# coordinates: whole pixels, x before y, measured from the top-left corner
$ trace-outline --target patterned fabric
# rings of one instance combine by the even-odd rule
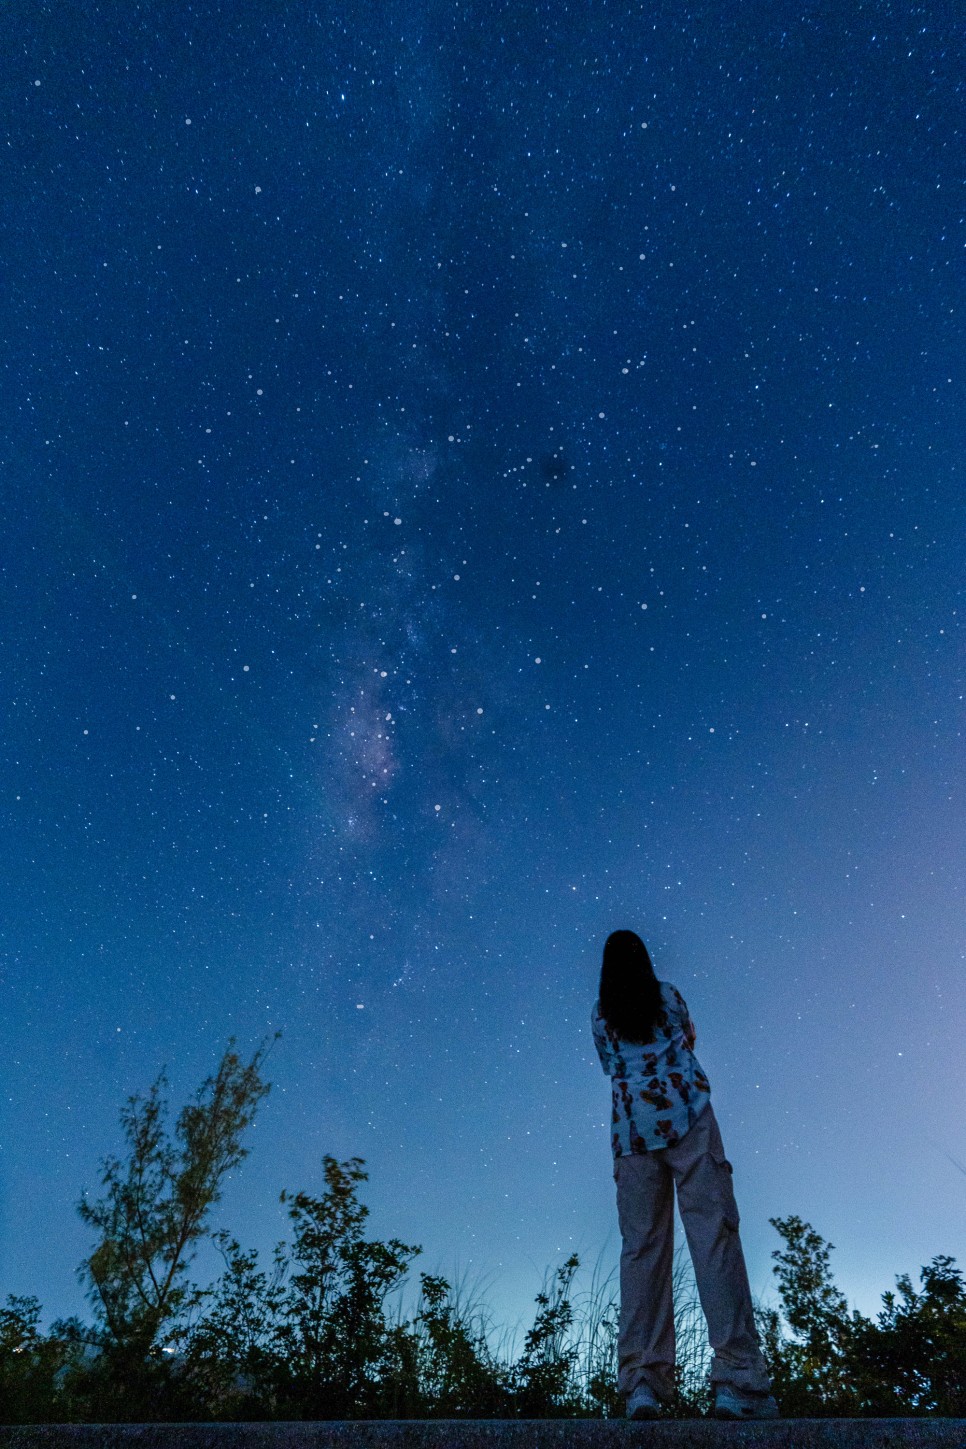
[[[614,1158],[627,1154],[640,1154],[680,1142],[710,1099],[710,1085],[693,1052],[696,1034],[684,999],[672,984],[661,981],[662,1009],[655,1026],[653,1042],[642,1045],[621,1040],[607,1025],[600,1014],[599,999],[592,1009],[592,1034],[604,1072],[612,1078],[612,1151]]]

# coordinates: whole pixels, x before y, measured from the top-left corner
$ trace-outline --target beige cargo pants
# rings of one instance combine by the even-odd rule
[[[674,1186],[712,1349],[710,1383],[727,1383],[739,1389],[768,1392],[771,1387],[754,1320],[749,1283],[739,1235],[739,1216],[732,1184],[732,1167],[725,1157],[718,1125],[710,1101],[679,1143],[643,1154],[623,1155],[614,1160],[618,1215],[623,1244],[620,1260],[620,1311],[618,1341],[618,1384],[625,1399],[644,1381],[661,1400],[673,1397],[675,1346],[672,1290]]]

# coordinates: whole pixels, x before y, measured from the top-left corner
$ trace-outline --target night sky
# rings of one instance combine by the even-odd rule
[[[423,1245],[412,1269],[463,1279],[500,1325],[528,1327],[543,1279],[571,1253],[615,1276],[620,1246],[611,1164],[610,1093],[589,1032],[605,936],[633,928],[689,1003],[735,1183],[753,1292],[775,1302],[770,1215],[799,1214],[836,1245],[831,1266],[851,1305],[871,1314],[896,1278],[944,1252],[966,1262],[961,591],[966,410],[966,42],[953,5],[613,3],[63,4],[16,1],[5,8],[3,191],[2,627],[0,1293],[36,1294],[43,1317],[91,1313],[74,1270],[96,1241],[74,1210],[106,1155],[125,1151],[118,1111],[167,1067],[170,1125],[234,1038],[244,1061],[279,1028],[264,1074],[272,1083],[211,1222],[269,1258],[290,1227],[280,1190],[323,1192],[322,1154],[365,1158],[369,1235]],[[209,1244],[190,1275],[208,1284],[223,1265]]]

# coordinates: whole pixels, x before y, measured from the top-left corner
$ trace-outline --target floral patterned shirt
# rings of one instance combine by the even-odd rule
[[[684,1136],[710,1099],[710,1085],[693,1052],[696,1032],[683,997],[670,982],[661,982],[662,1010],[655,1025],[653,1042],[642,1045],[621,1040],[605,1023],[597,1000],[592,1011],[592,1033],[603,1070],[612,1078],[612,1150],[614,1158],[628,1154],[639,1154],[677,1143]]]

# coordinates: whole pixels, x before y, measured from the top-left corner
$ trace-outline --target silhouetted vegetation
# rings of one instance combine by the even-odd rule
[[[133,1096],[120,1116],[130,1155],[103,1162],[104,1197],[91,1205],[83,1194],[77,1212],[99,1234],[95,1249],[79,1268],[95,1321],[57,1320],[46,1334],[38,1330],[40,1306],[35,1298],[10,1294],[0,1312],[0,1423],[395,1418],[622,1417],[615,1373],[619,1296],[610,1278],[580,1298],[573,1292],[579,1257],[571,1255],[536,1296],[537,1310],[519,1355],[492,1351],[485,1315],[440,1276],[419,1273],[419,1298],[412,1318],[390,1317],[386,1298],[403,1283],[421,1246],[368,1240],[357,1185],[367,1179],[362,1159],[324,1158],[324,1194],[281,1193],[292,1223],[292,1242],[277,1244],[269,1273],[225,1231],[209,1232],[207,1221],[225,1173],[247,1155],[239,1140],[269,1086],[260,1077],[265,1047],[243,1068],[231,1041],[217,1072],[178,1117],[173,1145],[166,1137],[160,1075],[145,1100]],[[902,1275],[874,1321],[849,1310],[830,1273],[830,1244],[798,1217],[769,1219],[785,1245],[774,1253],[781,1306],[755,1309],[776,1396],[785,1416],[966,1415],[966,1286],[951,1257],[939,1256],[921,1270],[921,1292]],[[679,1361],[673,1417],[700,1415],[709,1409],[706,1325],[681,1252],[675,1260],[675,1309]],[[201,1289],[184,1280],[195,1246],[209,1236],[225,1260],[216,1283]]]
[[[831,1245],[795,1216],[769,1220],[785,1241],[785,1251],[774,1252],[784,1319],[794,1336],[786,1338],[777,1309],[761,1310],[759,1325],[776,1395],[787,1416],[899,1416],[932,1414],[957,1417],[966,1414],[966,1285],[951,1256],[939,1255],[921,1269],[922,1292],[916,1293],[907,1274],[896,1278],[900,1300],[890,1291],[883,1294],[883,1308],[873,1321],[848,1307],[832,1280],[829,1264]]]

